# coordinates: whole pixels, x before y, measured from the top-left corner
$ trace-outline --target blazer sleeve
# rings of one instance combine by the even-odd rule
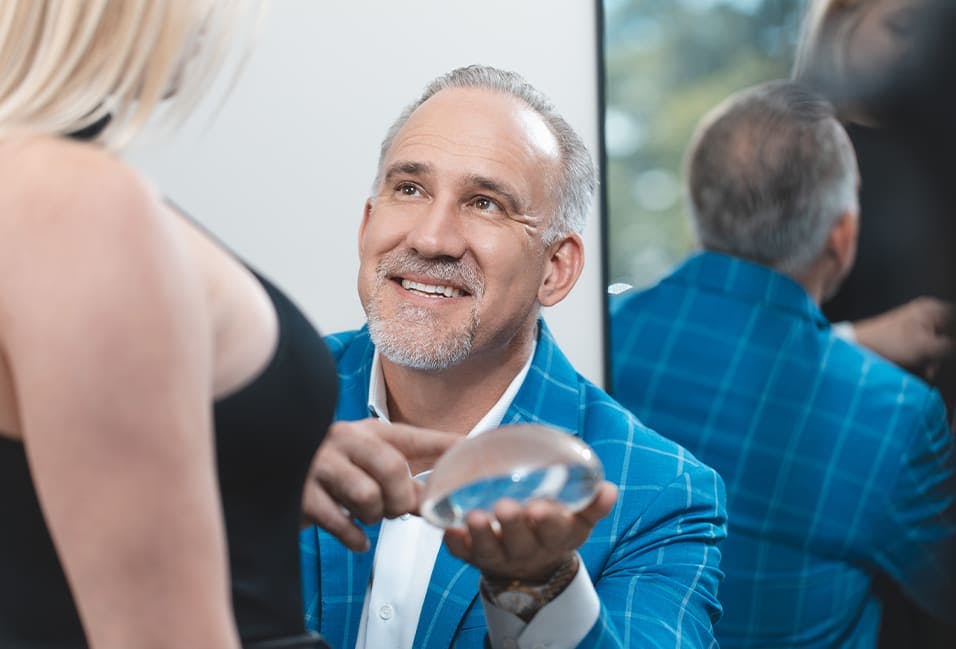
[[[724,485],[719,475],[708,467],[698,465],[688,469],[664,488],[618,541],[595,584],[601,603],[600,617],[579,647],[598,649],[623,648],[687,649],[717,647],[712,627],[722,614],[716,591],[723,575],[719,568],[720,554],[718,544],[726,535],[726,499]]]
[[[915,433],[901,456],[897,482],[886,498],[884,524],[875,531],[876,563],[897,582],[908,597],[942,620],[951,622],[956,598],[956,453],[953,436],[947,424],[945,409],[937,391],[928,391],[926,403],[915,425]]]

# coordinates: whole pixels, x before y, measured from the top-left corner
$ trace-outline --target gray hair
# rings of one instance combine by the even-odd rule
[[[550,221],[544,236],[545,245],[549,245],[568,232],[582,232],[587,219],[597,182],[594,163],[584,142],[563,117],[558,114],[550,100],[516,73],[482,65],[471,65],[453,70],[435,79],[427,85],[419,99],[407,106],[389,129],[381,145],[378,167],[372,194],[377,193],[381,182],[384,162],[396,136],[415,110],[440,91],[451,88],[471,88],[492,90],[515,98],[523,102],[543,119],[557,140],[561,154],[561,175],[554,190],[557,194],[556,213]]]
[[[801,274],[819,257],[834,223],[847,211],[858,212],[859,174],[851,142],[835,117],[832,105],[816,93],[794,82],[775,81],[748,88],[732,96],[704,117],[692,141],[686,163],[690,212],[701,246],[766,265],[791,276]]]

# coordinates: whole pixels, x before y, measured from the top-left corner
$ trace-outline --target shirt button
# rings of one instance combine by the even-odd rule
[[[409,519],[411,516],[411,514],[409,513],[405,513],[400,516],[400,520],[405,521],[409,520]]]
[[[380,607],[379,612],[379,617],[384,620],[388,620],[392,618],[394,613],[393,608],[389,604],[385,604]]]

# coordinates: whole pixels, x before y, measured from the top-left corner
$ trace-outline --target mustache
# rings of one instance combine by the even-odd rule
[[[376,271],[379,277],[383,279],[414,273],[426,275],[438,281],[461,287],[474,296],[480,297],[483,292],[483,277],[475,266],[460,259],[444,258],[425,258],[411,251],[399,251],[385,257],[377,264]]]

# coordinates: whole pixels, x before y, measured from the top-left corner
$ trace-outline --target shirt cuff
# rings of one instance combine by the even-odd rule
[[[489,639],[492,649],[574,649],[587,634],[598,619],[600,612],[600,601],[584,565],[579,556],[579,568],[573,580],[561,594],[538,611],[528,624],[524,623],[519,617],[489,602],[482,593],[481,597],[486,619]]]
[[[832,324],[831,327],[832,332],[839,338],[852,343],[858,343],[853,324],[848,321],[841,321]]]

